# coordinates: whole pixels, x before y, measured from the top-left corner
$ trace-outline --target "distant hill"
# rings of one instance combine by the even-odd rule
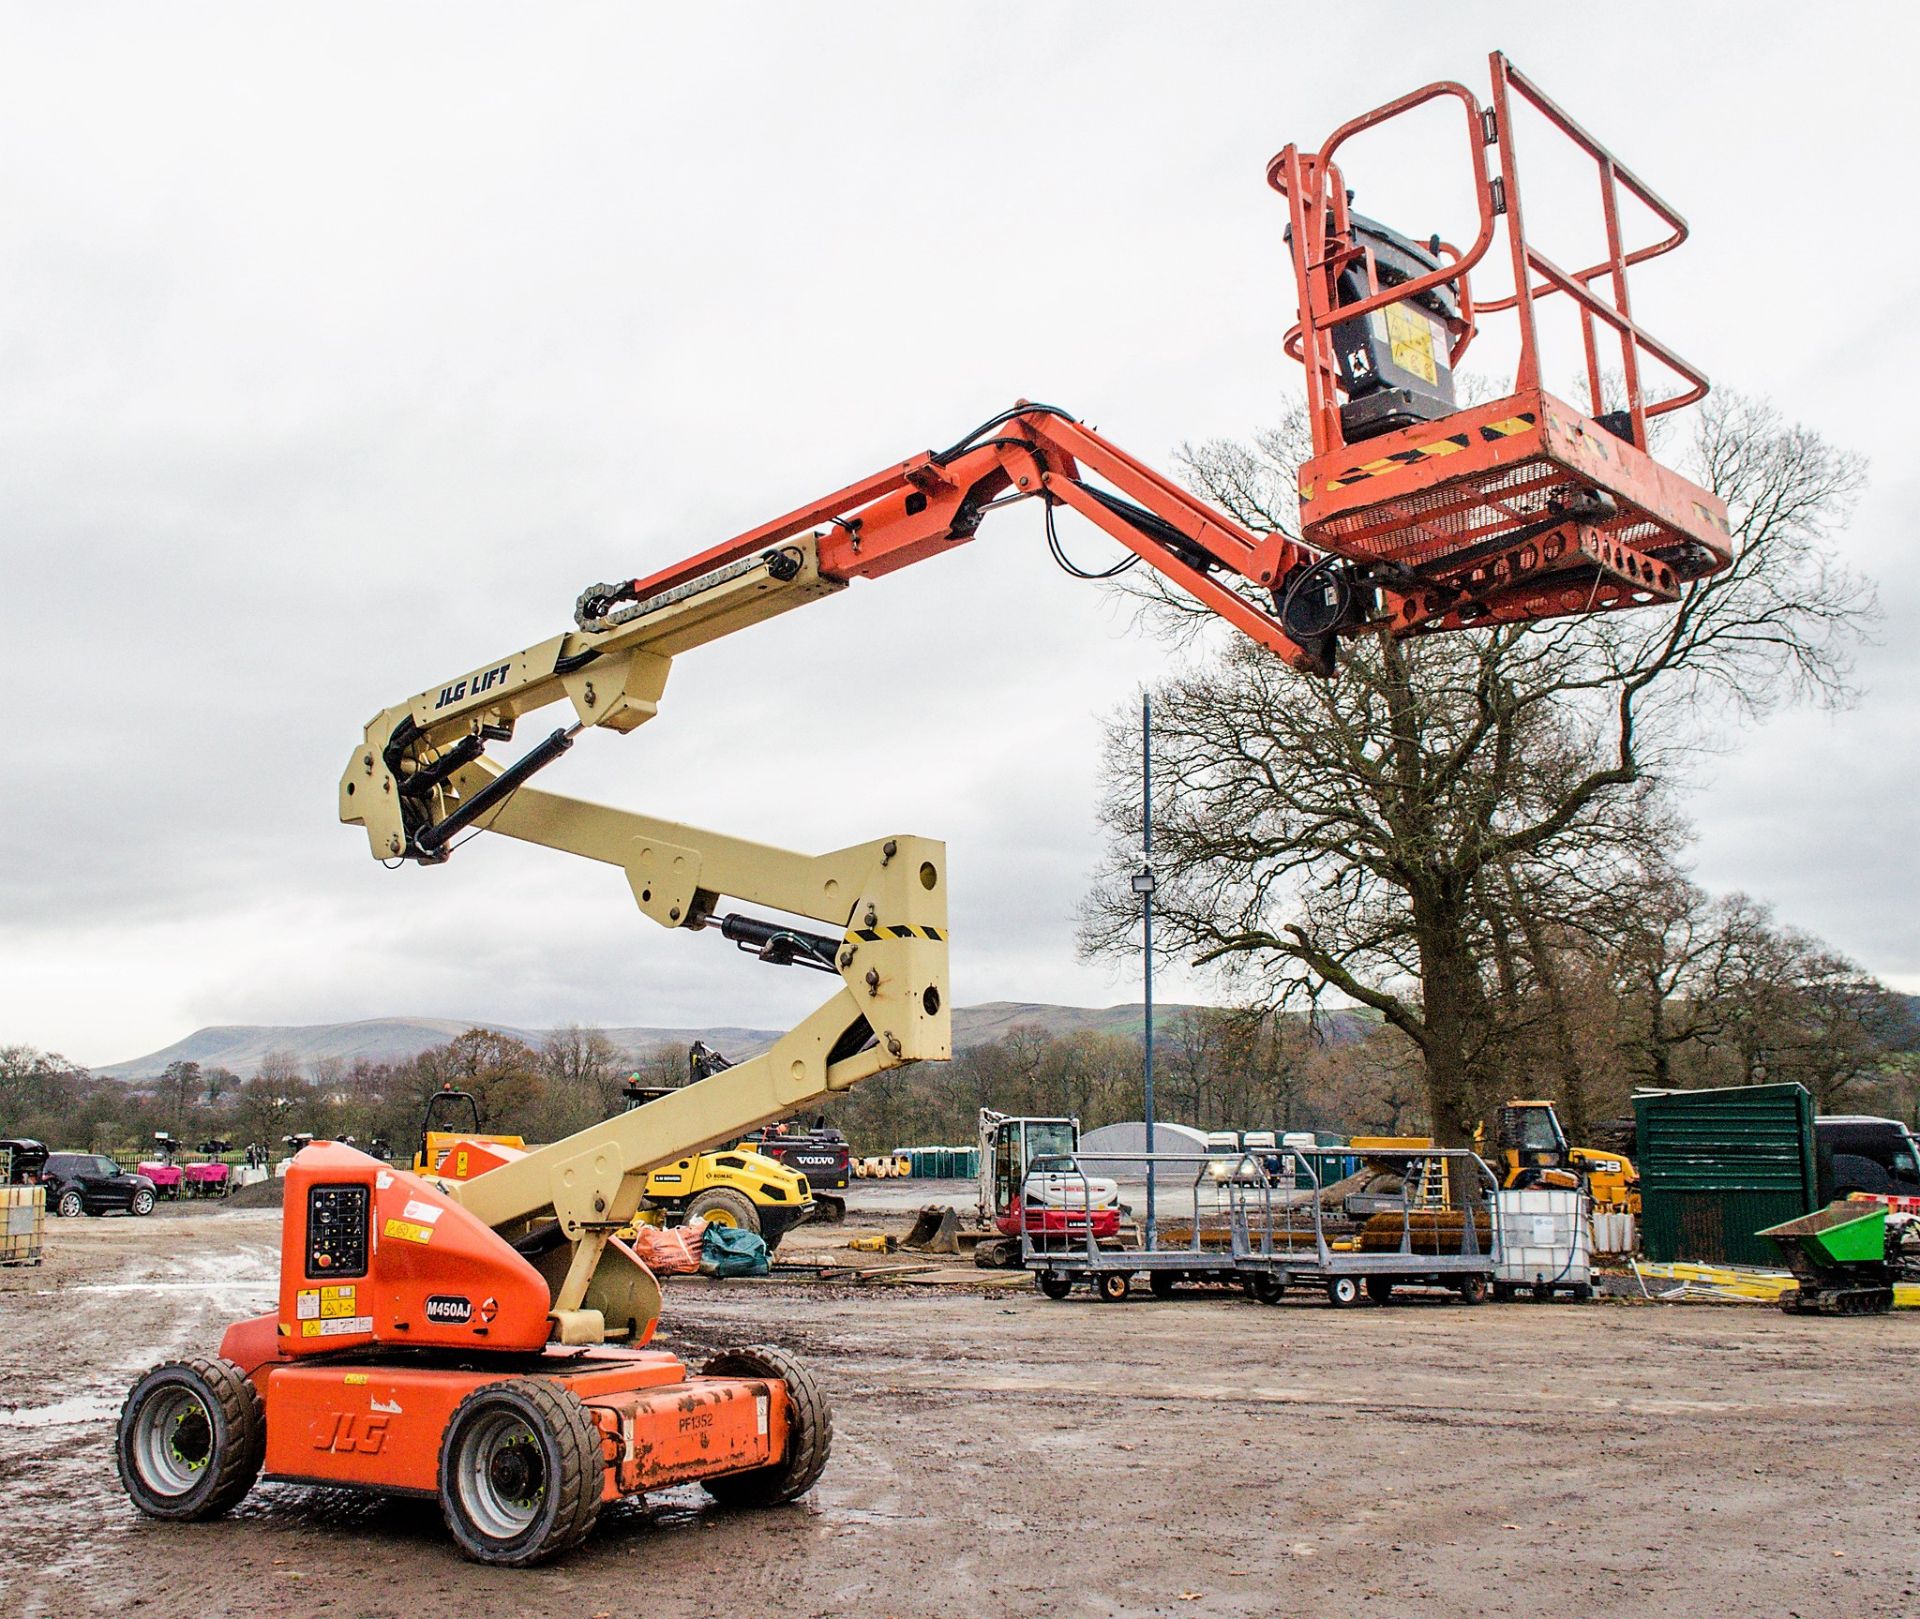
[[[98,1075],[133,1080],[155,1077],[175,1060],[227,1068],[244,1078],[253,1076],[269,1052],[288,1052],[303,1068],[321,1060],[395,1062],[449,1041],[472,1027],[488,1028],[537,1046],[552,1032],[487,1021],[394,1017],[346,1023],[295,1026],[235,1025],[205,1027],[160,1050],[93,1069]],[[1138,1003],[1096,1008],[1010,1002],[954,1008],[955,1045],[960,1048],[989,1043],[1020,1026],[1035,1026],[1054,1036],[1086,1031],[1138,1037],[1143,1025],[1143,1007]],[[766,1048],[782,1031],[722,1026],[692,1028],[608,1027],[600,1030],[618,1047],[637,1056],[664,1047],[682,1047],[700,1038],[736,1058]],[[1175,1015],[1195,1007],[1156,1005],[1156,1022],[1162,1026]]]
[[[269,1052],[285,1052],[304,1067],[323,1060],[397,1062],[449,1041],[472,1028],[481,1026],[537,1046],[552,1031],[524,1028],[486,1020],[387,1018],[359,1022],[295,1026],[249,1025],[205,1027],[158,1051],[93,1069],[96,1074],[125,1079],[154,1077],[175,1061],[195,1061],[204,1067],[223,1066],[245,1078],[254,1075]],[[619,1048],[638,1054],[703,1038],[721,1047],[761,1049],[777,1037],[775,1031],[735,1028],[609,1028],[602,1030]]]

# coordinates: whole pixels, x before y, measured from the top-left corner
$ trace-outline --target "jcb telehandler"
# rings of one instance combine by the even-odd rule
[[[1584,1189],[1588,1192],[1594,1214],[1629,1214],[1638,1217],[1641,1207],[1638,1177],[1632,1161],[1619,1153],[1570,1145],[1551,1100],[1517,1099],[1504,1103],[1499,1116],[1499,1156],[1502,1186],[1509,1189],[1548,1188]]]
[[[394,1169],[340,1143],[312,1142],[288,1168],[276,1308],[230,1328],[215,1355],[168,1361],[138,1379],[118,1419],[117,1464],[130,1497],[156,1518],[201,1519],[233,1507],[258,1478],[435,1497],[460,1548],[486,1563],[531,1564],[578,1543],[608,1500],[695,1480],[720,1499],[775,1504],[809,1489],[826,1463],[832,1419],[808,1371],[780,1349],[729,1350],[697,1370],[648,1345],[660,1313],[659,1285],[615,1234],[641,1207],[649,1174],[897,1066],[950,1055],[946,854],[937,841],[899,834],[813,857],[537,790],[527,783],[589,730],[629,733],[656,715],[675,656],[850,586],[962,548],[992,511],[1031,499],[1064,566],[1053,518],[1064,505],[1299,672],[1333,678],[1342,642],[1363,634],[1406,637],[1668,602],[1731,560],[1725,505],[1652,458],[1648,421],[1703,395],[1705,379],[1641,326],[1627,302],[1628,270],[1685,239],[1679,216],[1497,53],[1487,105],[1460,83],[1434,83],[1347,123],[1315,151],[1289,145],[1266,170],[1284,200],[1300,319],[1285,345],[1304,365],[1314,453],[1300,468],[1300,536],[1250,530],[1127,454],[1064,410],[1021,401],[942,450],[922,452],[660,571],[583,590],[572,628],[454,674],[370,720],[339,781],[339,810],[382,862],[445,865],[465,835],[486,830],[608,864],[659,926],[718,935],[767,962],[817,970],[835,985],[830,999],[765,1053],[562,1140],[524,1151],[468,1139],[470,1179]],[[1457,106],[1476,217],[1464,246],[1401,235],[1351,212],[1344,143],[1427,102]],[[1607,251],[1594,263],[1563,269],[1525,237],[1513,112],[1518,104],[1595,164]],[[1461,406],[1451,380],[1484,317],[1512,314],[1519,362],[1504,394]],[[1535,318],[1552,301],[1578,318],[1587,361],[1584,407],[1544,391]],[[817,659],[842,715],[888,670],[851,646]],[[506,766],[487,755],[532,712],[564,701],[572,719]],[[1502,234],[1507,291],[1476,301],[1471,280]],[[783,684],[776,724],[798,725],[817,681]],[[1619,221],[1623,195],[1661,222],[1654,240],[1629,239]],[[1051,184],[1042,152],[1042,184],[1009,193],[1044,220]],[[1027,302],[1037,323],[1071,302],[1057,285]],[[1642,384],[1643,360],[1680,380],[1663,398]],[[965,311],[941,309],[930,325],[947,342]],[[750,465],[725,465],[728,487],[751,480]]]

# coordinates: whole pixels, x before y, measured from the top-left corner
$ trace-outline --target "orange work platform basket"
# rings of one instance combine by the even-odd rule
[[[1648,454],[1648,421],[1704,397],[1706,377],[1634,321],[1628,289],[1628,268],[1679,247],[1688,229],[1677,213],[1496,52],[1488,107],[1457,82],[1435,83],[1342,125],[1316,153],[1289,146],[1269,164],[1268,181],[1287,198],[1301,315],[1286,348],[1305,365],[1314,454],[1299,470],[1302,539],[1357,566],[1380,591],[1382,630],[1400,635],[1673,601],[1687,583],[1719,571],[1732,560],[1725,503]],[[1479,218],[1477,237],[1463,250],[1439,240],[1416,243],[1355,212],[1336,156],[1345,141],[1424,104],[1451,96],[1464,108]],[[1512,110],[1522,99],[1596,165],[1607,252],[1592,264],[1567,272],[1525,238]],[[1513,314],[1520,346],[1511,390],[1493,402],[1460,407],[1453,398],[1453,372],[1488,314]],[[1541,387],[1536,305],[1557,294],[1579,315],[1589,406],[1584,413]],[[1471,275],[1492,248],[1504,219],[1513,291],[1476,306]],[[1657,220],[1665,234],[1638,246],[1624,240],[1619,213],[1623,190]],[[1680,385],[1656,401],[1646,398],[1642,365],[1649,356]],[[1618,343],[1617,408],[1608,410],[1603,361]]]

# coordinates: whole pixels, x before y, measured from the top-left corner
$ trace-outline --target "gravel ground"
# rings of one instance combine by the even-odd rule
[[[0,1272],[0,1486],[6,1501],[0,1607],[11,1616],[165,1613],[358,1616],[460,1611],[672,1619],[682,1615],[1346,1615],[1905,1615],[1920,1611],[1920,1495],[1907,1454],[1920,1421],[1920,1317],[1802,1321],[1765,1308],[1598,1305],[1467,1307],[1439,1301],[1337,1312],[1312,1299],[1267,1308],[1224,1295],[1106,1306],[1081,1297],[1056,1305],[1028,1291],[673,1281],[660,1343],[693,1356],[721,1342],[778,1341],[810,1357],[837,1408],[834,1462],[807,1501],[763,1514],[723,1513],[692,1487],[606,1512],[592,1541],[558,1566],[522,1573],[480,1569],[456,1557],[432,1506],[264,1485],[226,1522],[170,1527],[137,1516],[118,1489],[111,1456],[112,1417],[130,1380],[153,1360],[215,1345],[225,1322],[270,1302],[278,1220],[266,1212],[209,1210],[192,1218],[54,1222],[44,1267]]]

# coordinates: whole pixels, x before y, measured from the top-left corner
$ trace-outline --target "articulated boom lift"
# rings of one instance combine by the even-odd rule
[[[408,1174],[332,1142],[303,1149],[288,1172],[278,1309],[229,1329],[219,1355],[160,1365],[134,1386],[119,1421],[120,1474],[137,1505],[159,1518],[204,1518],[234,1505],[258,1476],[434,1495],[463,1551],[487,1563],[535,1563],[584,1538],[604,1500],[696,1480],[724,1501],[779,1503],[810,1489],[827,1459],[831,1419],[807,1370],[777,1348],[731,1351],[694,1376],[674,1355],[647,1348],[661,1309],[656,1281],[615,1234],[639,1208],[646,1174],[901,1064],[950,1056],[946,854],[938,841],[901,834],[812,857],[528,787],[587,728],[627,733],[655,716],[677,654],[967,543],[991,510],[1026,499],[1054,508],[1071,509],[1304,675],[1333,677],[1343,637],[1409,635],[1660,602],[1728,561],[1724,507],[1646,454],[1646,421],[1703,393],[1705,381],[1633,322],[1625,271],[1685,237],[1679,217],[1496,55],[1489,108],[1458,84],[1435,84],[1349,124],[1314,154],[1287,147],[1268,172],[1287,199],[1301,317],[1288,349],[1305,362],[1317,453],[1301,473],[1302,540],[1245,529],[1056,408],[1022,402],[944,451],[923,453],[648,577],[590,586],[577,601],[574,628],[465,672],[375,717],[341,777],[339,809],[384,861],[444,864],[465,834],[490,831],[618,867],[643,914],[664,927],[715,932],[768,963],[813,968],[839,982],[825,1004],[764,1053],[551,1145],[520,1153],[474,1138],[448,1151],[465,1175]],[[1467,250],[1409,240],[1352,212],[1335,153],[1349,136],[1440,96],[1464,103],[1480,225]],[[1597,162],[1610,254],[1580,272],[1564,273],[1523,239],[1509,101],[1519,94]],[[1522,360],[1512,391],[1492,405],[1457,408],[1450,378],[1483,315],[1515,312]],[[1580,313],[1590,365],[1587,414],[1540,388],[1534,306],[1557,293]],[[1516,284],[1507,299],[1475,304],[1469,282],[1504,219]],[[487,756],[529,714],[563,702],[573,717],[510,765]],[[1622,187],[1671,223],[1669,238],[1636,248],[1622,240],[1616,195]],[[1619,338],[1625,405],[1605,412],[1597,326]],[[1689,391],[1650,403],[1641,393],[1643,352],[1680,375]]]

